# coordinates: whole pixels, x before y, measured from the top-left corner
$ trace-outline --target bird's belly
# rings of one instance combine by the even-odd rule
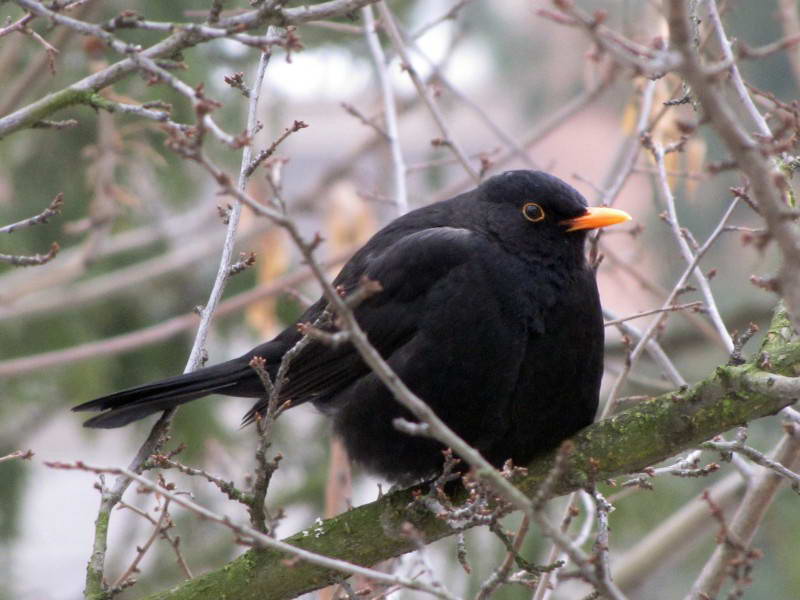
[[[592,423],[598,406],[598,395],[602,370],[603,337],[602,322],[590,313],[582,319],[571,320],[572,325],[552,328],[544,335],[533,338],[529,341],[511,404],[512,432],[495,452],[512,457],[516,464],[526,464],[537,455],[557,447],[562,441]]]
[[[455,337],[439,331],[428,331],[411,340],[405,349],[390,356],[389,363],[413,392],[428,404],[445,423],[471,445],[486,455],[510,432],[508,404],[524,348],[524,338],[520,328],[484,321],[470,323],[469,333]],[[435,475],[443,466],[442,444],[428,438],[400,433],[392,423],[399,418],[415,421],[411,413],[397,402],[375,375],[370,372],[335,397],[335,402],[324,409],[333,417],[334,428],[342,437],[352,459],[369,469],[394,481],[408,483]]]

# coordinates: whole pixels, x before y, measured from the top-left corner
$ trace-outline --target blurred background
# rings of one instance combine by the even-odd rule
[[[61,130],[23,130],[0,141],[0,226],[41,211],[59,191],[64,193],[64,212],[45,224],[0,238],[0,254],[41,254],[57,241],[62,252],[46,265],[25,268],[0,265],[0,456],[30,447],[33,460],[0,463],[0,599],[69,600],[81,597],[99,499],[92,474],[47,469],[42,461],[81,461],[106,466],[127,465],[149,430],[150,422],[111,431],[87,431],[69,407],[94,397],[183,371],[194,334],[193,308],[207,301],[225,230],[216,207],[228,204],[207,172],[164,147],[165,135],[156,122],[79,107],[58,112],[56,119],[76,119],[79,125]],[[553,172],[583,192],[591,204],[610,200],[633,215],[634,222],[603,235],[599,279],[604,306],[620,316],[659,307],[685,265],[655,195],[652,163],[644,152],[617,195],[604,198],[621,166],[638,146],[637,123],[647,80],[611,66],[582,30],[559,25],[536,14],[552,4],[542,1],[391,1],[390,6],[409,37],[413,62],[444,112],[453,137],[486,173],[533,167]],[[310,126],[290,136],[277,151],[284,197],[290,214],[309,237],[318,231],[324,239],[317,256],[337,264],[398,212],[392,200],[391,153],[381,134],[382,93],[357,14],[354,18],[301,26],[296,32],[304,47],[290,56],[276,48],[264,82],[257,147],[266,146],[297,119]],[[284,233],[245,210],[237,250],[257,253],[256,265],[231,278],[224,297],[233,302],[216,317],[207,348],[210,364],[234,357],[286,327],[319,292]],[[120,59],[95,41],[38,19],[31,27],[59,49],[52,74],[41,44],[19,32],[0,37],[0,117]],[[269,505],[286,511],[278,536],[293,534],[324,514],[330,447],[329,425],[308,405],[281,416],[273,449],[285,455],[270,489]],[[399,115],[399,136],[406,163],[410,206],[417,207],[473,187],[448,148],[431,142],[442,136],[384,38]],[[250,401],[211,397],[178,411],[169,447],[187,444],[180,460],[240,484],[252,472],[256,432],[238,427]],[[745,230],[725,233],[702,262],[729,330],[768,323],[775,297],[749,284],[749,275],[770,273],[776,259],[752,244]],[[728,158],[716,138],[703,127],[669,165],[681,221],[701,243],[718,222],[740,180],[735,170],[709,175],[707,164]],[[614,567],[623,569],[637,543],[703,490],[732,471],[730,466],[701,479],[657,478],[654,491],[634,491],[618,501],[611,517]],[[180,78],[223,104],[213,115],[225,130],[236,135],[244,129],[246,100],[223,79],[241,70],[250,81],[258,52],[222,39],[183,52]],[[787,598],[800,594],[797,497],[784,489],[755,541],[764,551],[747,598]],[[668,558],[625,581],[630,598],[666,599],[683,596],[715,544],[716,523],[710,518],[675,545]],[[671,315],[658,338],[688,382],[697,381],[728,357],[704,314]],[[466,535],[473,575],[466,575],[456,561],[454,539],[434,544],[434,561],[453,592],[472,594],[505,554],[502,545],[484,530]],[[228,531],[175,510],[176,529],[187,562],[195,574],[221,565],[241,552]],[[608,11],[607,25],[644,44],[666,33],[658,2],[582,0],[582,9]],[[782,37],[777,2],[728,1],[725,20],[729,35],[755,47]],[[110,531],[109,577],[122,572],[153,527],[130,510],[115,510]],[[784,52],[740,64],[747,81],[789,103],[797,97],[797,85]],[[170,547],[161,541],[144,557],[138,584],[121,597],[135,598],[179,582],[183,577]],[[135,74],[116,83],[109,93],[118,100],[171,102],[174,120],[193,122],[191,106],[172,90]],[[203,21],[205,2],[145,0],[135,9],[152,21]],[[205,482],[166,473],[199,502],[245,521],[246,514]],[[672,386],[645,356],[622,391],[625,396],[660,393]],[[671,108],[653,134],[667,143],[698,118],[690,104]],[[76,18],[100,23],[130,6],[120,0],[97,0],[78,7]],[[356,505],[376,499],[380,482],[356,469],[348,502]],[[622,368],[626,349],[614,328],[608,328],[606,386]],[[772,419],[752,425],[750,443],[766,451],[782,431]],[[241,155],[209,138],[204,146],[235,177]],[[651,118],[681,86],[669,76],[656,83]],[[544,562],[549,544],[532,534],[523,553],[529,560]],[[155,32],[120,30],[118,37],[149,46],[162,36]],[[249,182],[250,194],[266,199],[271,193],[262,168]],[[751,209],[738,207],[730,223],[742,227],[758,226]],[[154,499],[131,488],[125,501],[148,512]],[[498,598],[529,598],[532,592],[520,586],[505,586]],[[24,15],[12,2],[0,3],[2,22]],[[557,589],[555,598],[581,597],[585,588]],[[407,555],[396,568],[412,568],[415,559]],[[248,3],[229,1],[224,9],[244,8]],[[689,290],[681,302],[702,299]],[[241,294],[261,289],[249,303]],[[553,516],[564,510],[554,501]]]

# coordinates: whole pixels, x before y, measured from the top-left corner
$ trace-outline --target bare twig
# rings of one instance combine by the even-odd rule
[[[258,167],[262,163],[273,155],[281,143],[292,134],[308,126],[305,122],[301,121],[295,120],[291,127],[286,128],[282,134],[266,149],[260,151],[251,161],[247,166],[245,170],[245,176],[249,178]]]
[[[364,33],[375,67],[381,89],[386,127],[386,135],[391,151],[393,170],[393,195],[397,213],[401,215],[408,211],[408,203],[406,185],[406,167],[399,136],[397,112],[394,94],[385,56],[382,49],[376,30],[376,25],[371,5],[361,9],[364,22]]]
[[[667,0],[671,44],[683,55],[681,70],[703,107],[705,113],[733,156],[742,172],[748,177],[750,184],[750,194],[755,200],[771,234],[781,251],[783,260],[776,282],[779,291],[785,301],[795,329],[800,330],[800,269],[795,268],[800,262],[800,240],[793,224],[782,217],[785,204],[783,197],[783,190],[786,184],[783,175],[777,171],[758,143],[744,128],[726,99],[713,81],[709,81],[700,58],[693,47],[691,29],[686,3],[681,0]]]
[[[4,27],[0,28],[0,39],[6,35],[15,31],[23,31],[28,23],[34,18],[34,14],[29,12],[15,22],[11,23]]]
[[[46,52],[40,54],[26,66],[25,70],[5,86],[3,95],[0,99],[0,116],[9,113],[26,93],[30,93],[37,85],[47,81],[40,76],[47,69],[52,69],[51,54]],[[56,48],[63,48],[68,39],[73,35],[74,31],[67,28],[60,28],[50,38],[50,45]],[[87,12],[88,6],[83,6],[78,17]]]
[[[604,326],[607,327],[620,324],[627,321],[665,312],[671,312],[685,310],[693,310],[695,311],[703,307],[703,302],[698,301],[675,305],[669,307],[655,309],[641,312],[625,317],[605,321]]]
[[[723,456],[733,453],[738,453],[747,458],[754,463],[771,470],[792,483],[792,487],[800,493],[800,474],[796,473],[779,462],[768,457],[754,448],[745,445],[746,435],[737,437],[736,440],[730,442],[713,440],[704,443],[700,447],[706,450],[712,450],[720,452]]]
[[[600,492],[595,489],[590,493],[595,503],[598,525],[598,530],[596,540],[594,545],[595,559],[595,570],[598,580],[604,582],[604,589],[612,589],[616,587],[613,583],[609,561],[609,524],[608,519],[609,513],[615,509],[604,497]],[[598,592],[602,592],[601,588],[597,588]]]
[[[408,35],[402,28],[398,27],[409,48],[427,63],[431,71],[431,77],[441,85],[449,94],[468,107],[505,146],[522,164],[531,169],[538,169],[537,165],[521,145],[497,123],[479,103],[474,101],[456,87],[437,64],[425,53],[421,49],[416,41],[416,35]],[[492,165],[488,163],[486,155],[481,155],[482,160],[481,175]]]
[[[612,557],[616,582],[624,590],[631,591],[653,576],[659,568],[665,568],[678,551],[689,550],[691,546],[700,542],[703,534],[710,529],[711,523],[708,517],[708,505],[697,495],[664,520],[662,520],[631,548]],[[738,499],[745,482],[737,473],[731,473],[708,488],[709,495],[724,509],[734,505]]]
[[[783,29],[786,39],[796,38],[800,33],[800,18],[797,5],[793,0],[779,0],[778,4],[779,8],[779,17],[777,20]],[[795,45],[787,54],[791,67],[796,86],[800,84],[800,51]]]
[[[16,266],[36,266],[45,264],[55,258],[60,249],[59,245],[55,242],[53,242],[49,251],[45,254],[25,255],[16,255],[0,254],[0,262],[2,262]]]
[[[108,46],[120,54],[126,56],[139,51],[142,48],[137,45],[129,44],[117,38],[102,28],[78,19],[73,18],[55,11],[48,8],[42,3],[35,0],[15,0],[16,3],[26,10],[40,17],[45,17],[56,23],[73,29],[83,35],[92,36],[102,41]]]
[[[540,143],[541,141],[560,127],[568,123],[570,119],[596,101],[604,92],[608,90],[619,74],[618,68],[612,67],[605,71],[598,81],[594,85],[583,90],[564,103],[561,108],[550,114],[540,123],[527,133],[519,144],[523,150],[528,150]],[[474,180],[469,177],[465,177],[444,188],[433,197],[433,202],[448,198],[463,191],[473,184]],[[509,150],[492,160],[492,170],[501,168],[516,158],[516,152]]]
[[[618,376],[609,392],[608,399],[599,418],[603,418],[613,412],[617,396],[624,382],[628,372],[638,359],[648,343],[661,325],[663,318],[669,313],[661,313],[648,327],[642,335],[630,354],[626,369]],[[667,308],[672,305],[679,291],[683,287],[701,259],[723,231],[727,221],[737,204],[736,198],[734,198],[715,228],[708,237],[705,242],[694,254],[694,258],[678,279],[662,307]]]
[[[172,459],[168,456],[163,454],[153,454],[150,459],[153,466],[163,469],[174,469],[186,475],[196,477],[202,477],[217,487],[224,495],[230,499],[247,505],[244,493],[236,487],[232,481],[226,481],[209,473],[202,469],[190,467]]]
[[[18,375],[43,369],[89,359],[99,356],[108,356],[157,343],[197,326],[197,314],[192,311],[155,325],[109,338],[68,348],[4,361],[0,361],[0,376]],[[279,279],[229,298],[221,303],[217,311],[217,316],[232,314],[257,301],[280,294],[289,288],[310,279],[313,275],[307,267]],[[349,248],[328,260],[323,266],[339,263],[352,254],[354,248]]]
[[[763,136],[772,137],[772,133],[764,118],[755,106],[738,69],[731,48],[731,44],[724,30],[718,9],[716,0],[705,0],[709,20],[717,42],[722,52],[723,61],[730,65],[727,69],[729,76],[728,80],[733,88],[741,104],[745,109],[745,113],[750,116],[759,133]]]
[[[49,218],[60,213],[63,206],[63,193],[58,193],[51,202],[49,206],[40,213],[34,216],[0,228],[0,234],[5,233],[11,233],[17,230],[33,226],[38,224],[47,223]]]
[[[77,104],[103,107],[102,99],[97,92],[131,73],[144,67],[161,75],[160,67],[153,69],[152,59],[172,56],[181,50],[215,39],[229,35],[230,31],[243,32],[262,27],[269,23],[279,23],[284,26],[295,25],[316,19],[344,15],[376,0],[329,0],[314,5],[286,8],[274,1],[262,3],[260,7],[228,18],[221,18],[215,31],[209,32],[202,28],[182,27],[157,43],[82,79],[63,89],[38,100],[0,119],[0,138],[30,126],[60,109]],[[70,27],[74,25],[80,33],[94,34],[97,27],[77,20],[65,21],[62,15],[62,23]],[[52,11],[34,0],[22,0],[38,14],[49,17]],[[115,38],[106,33],[103,37],[123,50],[129,47],[123,42],[116,43]],[[172,31],[175,25],[165,22],[164,30]],[[281,43],[280,38],[273,43]]]
[[[621,488],[629,488],[634,487],[650,490],[654,488],[650,480],[656,477],[667,474],[677,477],[691,478],[704,477],[719,470],[720,466],[716,462],[700,467],[700,451],[696,450],[681,458],[672,464],[664,467],[652,468],[645,469],[644,473],[626,481],[621,484]],[[618,496],[612,496],[612,501],[616,500]],[[620,495],[626,494],[621,492]]]
[[[240,253],[239,260],[231,265],[228,272],[228,277],[232,277],[244,271],[252,266],[256,263],[256,256],[254,252],[247,253]]]
[[[191,570],[182,553],[180,546],[181,538],[178,536],[173,536],[169,533],[168,528],[162,528],[161,535],[170,545],[175,553],[177,562],[183,572],[186,579],[192,579],[193,575]],[[158,521],[151,516],[147,512],[125,502],[121,499],[117,506],[131,511],[150,522],[154,527]]]
[[[679,387],[685,386],[687,382],[668,355],[657,341],[651,337],[647,342],[645,348],[653,361],[658,364],[664,374],[667,378],[674,386]],[[622,334],[639,341],[644,335],[642,331],[632,325],[628,322],[624,320],[616,325]],[[604,317],[611,320],[619,320],[619,317],[608,308],[604,308],[603,313]]]
[[[403,39],[392,14],[385,2],[381,0],[377,5],[385,31],[389,37],[395,50],[403,61],[403,66],[429,110],[440,131],[442,138],[439,143],[448,146],[458,159],[472,180],[477,184],[481,179],[480,175],[471,165],[466,154],[452,135],[442,113],[432,95],[413,66]]]
[[[12,460],[19,459],[24,460],[28,460],[34,456],[34,453],[30,450],[25,451],[16,451],[1,457],[0,458],[0,463]]]
[[[284,374],[273,383],[265,367],[265,360],[261,357],[254,357],[249,364],[257,373],[265,389],[265,394],[267,398],[266,411],[255,413],[256,432],[258,436],[258,441],[255,452],[256,468],[255,480],[253,484],[252,496],[248,502],[251,525],[260,532],[274,536],[275,528],[265,506],[265,499],[272,476],[277,469],[282,456],[278,454],[271,462],[267,459],[266,454],[272,443],[272,434],[274,422],[289,405],[289,400],[283,405],[279,405],[280,399],[280,388],[285,378]],[[284,363],[291,362],[291,356],[287,359],[288,351],[283,357],[281,367]]]
[[[200,358],[205,346],[206,339],[211,320],[223,293],[228,277],[234,249],[235,238],[241,212],[241,203],[235,202],[231,211],[219,263],[218,272],[208,299],[200,314],[200,322],[187,364],[186,372],[191,371],[200,366]],[[264,75],[271,56],[269,52],[263,52],[260,57],[250,97],[246,133],[251,137],[256,128],[258,104],[260,99],[260,92]],[[243,191],[248,176],[247,171],[251,161],[252,149],[249,145],[244,147],[238,186]]]
[[[200,323],[186,367],[185,372],[193,371],[201,364],[205,341],[212,316],[220,298],[229,274],[235,236],[241,205],[237,203],[232,212],[228,226],[216,280],[206,305],[202,310]],[[111,510],[121,498],[130,483],[131,479],[124,475],[119,475],[112,490],[103,486],[101,490],[101,505],[96,523],[94,549],[87,572],[86,592],[101,593],[104,587],[103,578],[104,563],[107,544],[108,520]],[[174,408],[166,411],[153,427],[147,439],[142,446],[127,471],[131,473],[140,472],[149,456],[156,452],[167,433],[172,415],[176,412]],[[262,53],[256,76],[259,84],[250,98],[247,132],[252,132],[255,128],[260,85],[269,60],[269,54]],[[243,154],[240,178],[240,187],[244,187],[246,179],[244,172],[250,161],[250,148],[246,146]]]
[[[372,129],[383,139],[388,140],[388,133],[375,121],[379,120],[377,116],[371,118],[361,112],[353,105],[347,102],[339,103],[346,112],[354,117],[368,127]]]
[[[418,28],[411,36],[414,40],[418,39],[437,26],[442,23],[449,20],[454,20],[457,18],[460,11],[474,0],[458,0],[444,13]]]
[[[611,599],[620,600],[626,598],[608,575],[606,570],[599,570],[593,565],[593,561],[580,547],[578,540],[572,540],[563,527],[558,527],[552,524],[543,511],[545,501],[552,493],[552,487],[563,475],[567,467],[569,456],[574,447],[570,441],[565,441],[561,446],[557,454],[553,467],[538,490],[532,502],[533,508],[532,517],[540,527],[544,535],[551,539],[556,547],[568,557],[580,571],[581,575],[597,589],[602,594]],[[535,597],[544,591],[546,585],[543,580],[539,584]],[[572,505],[573,494],[568,501],[568,505]]]
[[[669,226],[687,264],[696,264],[695,254],[684,236],[679,223],[674,199],[665,170],[665,164],[664,160],[665,150],[660,144],[646,137],[646,145],[650,150],[655,160],[658,172],[659,195],[666,206]],[[723,321],[707,277],[699,268],[694,268],[692,274],[706,302],[706,309],[717,330],[719,337],[723,340],[728,353],[732,353],[734,349],[733,339]]]
[[[607,51],[616,61],[650,78],[660,77],[665,73],[674,69],[680,59],[675,53],[639,44],[617,33],[603,24],[605,16],[599,12],[591,15],[576,6],[573,2],[565,1],[554,2],[560,13],[554,13],[545,9],[538,10],[538,15],[563,25],[583,28],[598,46]]]
[[[331,558],[302,549],[272,538],[248,526],[236,524],[230,517],[218,514],[190,500],[187,496],[170,491],[131,470],[122,468],[95,466],[78,461],[74,463],[46,462],[46,466],[56,469],[86,471],[99,474],[110,474],[122,478],[135,481],[142,487],[152,491],[181,506],[204,519],[220,524],[234,532],[242,542],[258,547],[274,549],[309,563],[353,575],[361,575],[371,580],[393,585],[398,584],[408,589],[423,591],[444,600],[455,600],[453,596],[424,583],[397,575],[388,574],[336,559]]]
[[[111,586],[111,590],[120,590],[132,584],[131,578],[139,571],[138,566],[154,542],[165,533],[167,528],[171,527],[171,521],[168,514],[169,499],[165,499],[164,504],[160,507],[161,513],[150,536],[142,546],[137,546],[137,550],[136,555],[131,563],[127,568],[116,580]]]
[[[583,504],[585,516],[581,529],[572,541],[576,546],[581,547],[588,540],[593,528],[595,512],[595,506],[589,494],[584,490],[572,493],[568,496],[564,505],[564,512],[561,519],[561,531],[566,534],[572,522],[580,513],[577,504],[579,498]],[[558,583],[559,569],[553,569],[543,573],[535,588],[532,600],[543,600],[548,599]],[[556,564],[561,563],[562,568],[566,563],[568,556],[557,544],[553,543],[550,548],[546,560],[546,564]]]
[[[522,521],[516,533],[511,547],[502,562],[482,584],[478,593],[475,597],[475,600],[485,600],[491,597],[495,590],[503,584],[507,582],[526,536],[529,530],[530,520],[526,515]]]
[[[705,565],[685,600],[700,600],[717,596],[728,574],[728,569],[737,554],[748,547],[783,481],[783,476],[771,469],[763,472],[749,488],[738,509],[727,527],[729,535],[740,543],[736,545],[727,543],[719,544],[709,560]],[[791,425],[789,430],[775,449],[773,462],[783,466],[796,467],[800,458],[800,436],[795,425]]]

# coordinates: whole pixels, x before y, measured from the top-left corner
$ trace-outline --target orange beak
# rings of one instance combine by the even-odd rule
[[[632,220],[630,215],[624,211],[606,207],[589,207],[584,215],[560,222],[568,227],[567,232],[600,228]]]

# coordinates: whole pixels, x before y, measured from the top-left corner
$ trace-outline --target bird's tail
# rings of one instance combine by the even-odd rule
[[[73,408],[74,411],[104,411],[85,422],[83,426],[93,428],[116,428],[147,416],[214,393],[247,396],[260,395],[257,386],[261,384],[252,385],[259,381],[247,361],[242,357],[223,363],[125,390],[81,404]]]

